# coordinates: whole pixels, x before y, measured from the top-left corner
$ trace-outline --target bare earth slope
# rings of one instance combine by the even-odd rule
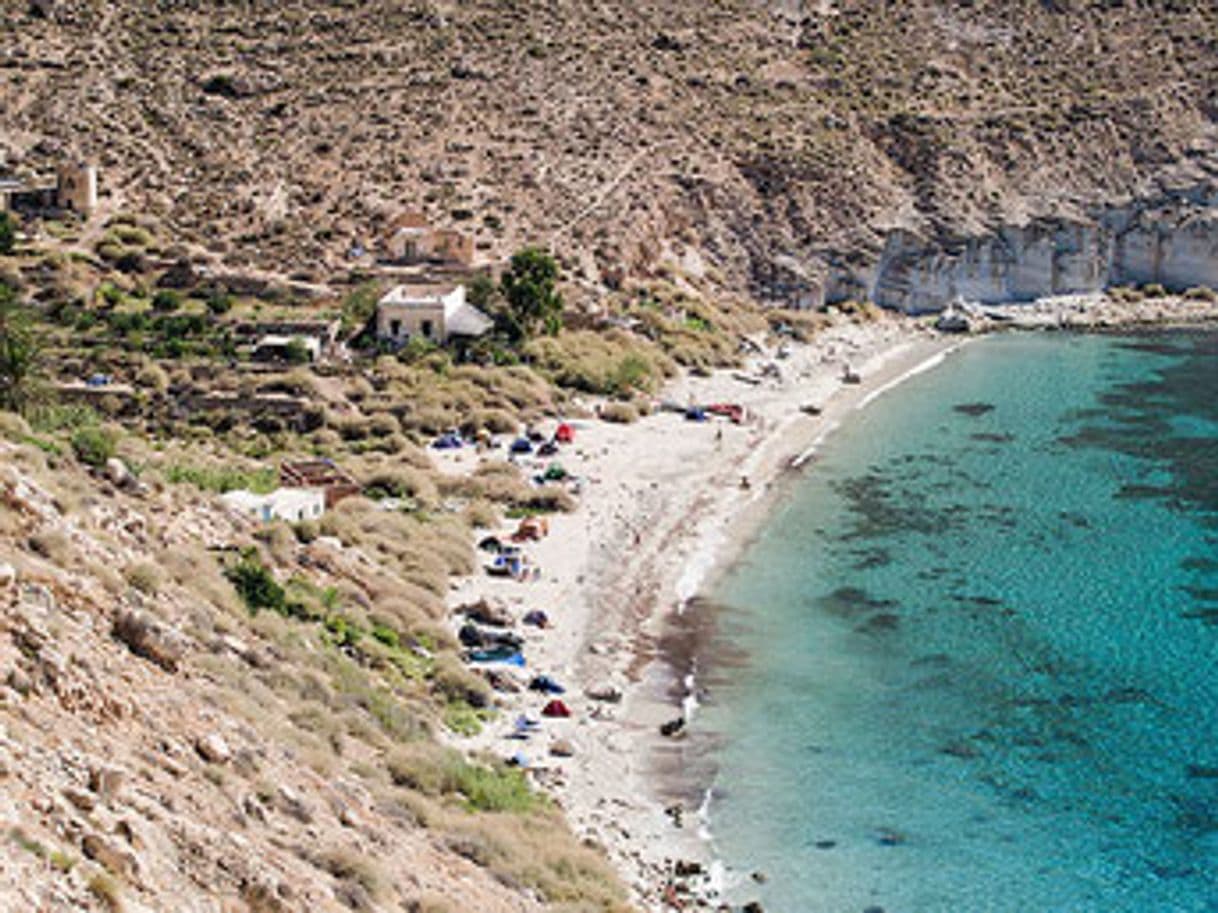
[[[202,241],[234,262],[318,273],[402,208],[424,208],[438,221],[476,231],[486,253],[502,256],[525,240],[550,242],[592,280],[648,272],[692,248],[728,287],[779,298],[832,262],[875,250],[883,228],[899,225],[946,236],[1174,185],[1199,183],[1214,175],[1218,102],[1218,8],[1206,0],[1020,0],[764,3],[414,2],[248,3],[10,0],[0,14],[0,151],[12,166],[49,166],[66,154],[97,157],[115,205],[160,213],[186,238]]]

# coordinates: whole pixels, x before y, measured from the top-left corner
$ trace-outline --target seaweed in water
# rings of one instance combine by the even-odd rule
[[[1091,424],[1084,412],[1075,415],[1083,424],[1075,433],[1059,438],[1059,442],[1073,448],[1088,448],[1118,453],[1166,469],[1172,481],[1162,485],[1126,485],[1119,490],[1118,497],[1156,499],[1165,502],[1171,509],[1194,511],[1218,517],[1218,448],[1211,437],[1180,433],[1170,419],[1180,417],[1218,425],[1218,398],[1213,395],[1218,385],[1218,333],[1170,334],[1129,343],[1140,351],[1163,355],[1165,363],[1152,379],[1119,385],[1101,398],[1108,421]]]
[[[951,505],[945,511],[928,508],[925,494],[910,486],[898,486],[896,481],[871,473],[832,483],[858,521],[839,538],[847,541],[860,538],[884,537],[904,532],[920,533],[936,537],[963,526],[967,514],[961,505]]]
[[[837,589],[817,600],[818,606],[830,614],[842,618],[858,618],[867,614],[897,607],[897,603],[893,600],[873,598],[866,590],[858,587],[846,586]]]

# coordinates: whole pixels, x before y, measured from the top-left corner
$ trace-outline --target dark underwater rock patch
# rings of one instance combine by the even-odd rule
[[[993,404],[982,402],[956,404],[951,408],[956,412],[971,417],[978,417],[993,411],[996,407]]]
[[[900,625],[900,616],[890,612],[883,612],[872,616],[855,628],[856,632],[864,634],[881,634],[895,631]]]

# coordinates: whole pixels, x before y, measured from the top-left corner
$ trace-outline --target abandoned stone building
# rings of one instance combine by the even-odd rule
[[[54,177],[0,177],[0,211],[61,211],[77,213],[87,218],[96,209],[98,201],[98,172],[96,166],[88,163],[76,163],[59,166]]]

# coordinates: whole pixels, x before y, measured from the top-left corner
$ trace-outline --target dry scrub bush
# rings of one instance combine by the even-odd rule
[[[829,316],[809,311],[781,310],[774,310],[769,313],[769,326],[772,331],[784,326],[798,341],[807,342],[831,323]]]
[[[435,482],[424,472],[411,467],[378,470],[366,479],[364,486],[370,497],[411,498],[419,507],[434,508],[439,502],[439,495]]]
[[[621,396],[627,396],[634,391],[652,391],[673,369],[671,361],[650,342],[619,330],[604,333],[585,331],[569,332],[533,340],[525,346],[524,353],[540,371],[558,385],[588,393]]]
[[[486,431],[492,434],[514,434],[519,426],[515,418],[504,409],[477,409],[460,423],[459,427],[462,433],[468,436],[473,436],[482,431]]]
[[[566,490],[556,485],[546,485],[531,490],[522,500],[518,501],[516,506],[533,510],[548,512],[560,512],[569,513],[576,509],[577,503],[574,497]]]
[[[493,503],[485,499],[476,499],[467,504],[462,513],[465,523],[473,529],[488,529],[496,527],[500,518],[499,512],[495,507]]]
[[[26,420],[16,413],[4,411],[0,411],[0,435],[10,440],[20,441],[30,436],[32,432]]]
[[[286,373],[270,375],[262,379],[257,387],[258,393],[285,393],[296,396],[316,396],[319,392],[316,376],[306,368],[298,368]]]
[[[458,496],[512,505],[528,495],[529,487],[514,464],[499,459],[481,463],[470,476],[460,476],[442,477],[438,482],[442,493],[447,496]]]
[[[87,572],[112,596],[121,596],[126,590],[129,582],[113,569],[107,565],[95,562],[91,562],[86,565]]]
[[[164,576],[160,568],[151,562],[144,561],[134,563],[128,566],[124,573],[126,581],[135,589],[147,595],[155,595],[160,589],[164,582]]]
[[[397,459],[415,468],[430,471],[435,467],[426,450],[414,444],[409,444],[396,454]]]
[[[29,538],[28,545],[37,554],[60,567],[67,567],[73,558],[73,550],[69,537],[61,530],[53,528],[38,531]]]
[[[264,545],[272,560],[281,567],[293,563],[297,544],[297,537],[295,532],[289,524],[283,521],[277,521],[271,524],[261,527],[255,531],[254,537]]]
[[[416,592],[423,597],[425,601],[395,594],[378,601],[369,613],[368,618],[373,624],[382,625],[398,632],[408,634],[412,633],[430,618],[438,617],[442,610],[442,605],[434,595],[420,589]]]
[[[379,412],[371,416],[369,423],[369,431],[372,436],[384,438],[397,433],[400,427],[398,420],[388,413],[383,412]]]
[[[458,517],[422,518],[401,512],[381,510],[365,498],[349,498],[321,518],[321,528],[326,534],[337,536],[345,545],[358,546],[370,556],[388,562],[388,567],[404,579],[440,596],[447,592],[447,580],[450,575],[471,573],[475,565],[467,529]]]
[[[155,362],[147,361],[140,367],[135,376],[135,382],[140,387],[161,394],[165,394],[170,385],[169,374]]]
[[[602,419],[609,422],[627,424],[637,421],[639,417],[638,412],[633,403],[611,402],[602,406],[599,414]]]
[[[383,896],[387,888],[384,874],[378,865],[366,854],[344,847],[328,851],[319,858],[319,866],[336,878],[357,883],[374,900]]]
[[[195,595],[204,603],[232,616],[244,617],[246,612],[231,584],[225,579],[215,558],[200,545],[180,545],[162,552],[157,559],[162,569],[179,585]]]
[[[450,654],[442,654],[437,658],[431,679],[433,688],[438,695],[450,702],[462,701],[476,708],[485,708],[491,703],[491,693],[487,682],[471,670],[458,659]]]
[[[405,787],[430,796],[437,796],[446,791],[446,770],[460,758],[454,750],[430,741],[418,741],[401,746],[393,751],[386,760],[386,768],[392,781],[396,786]]]

